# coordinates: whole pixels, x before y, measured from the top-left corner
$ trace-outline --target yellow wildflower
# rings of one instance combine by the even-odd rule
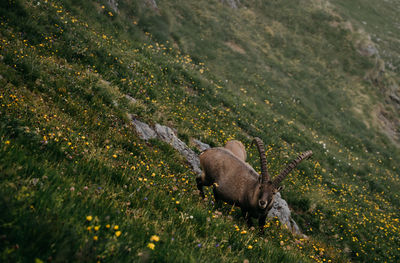
[[[116,224],[114,227],[114,230],[118,230],[119,228],[118,224],[117,226]]]
[[[98,236],[94,236],[93,239],[95,241],[99,240],[98,239]]]
[[[150,243],[146,246],[152,250],[154,250],[155,246],[155,244],[154,243]]]
[[[119,237],[120,236],[122,232],[120,231],[116,231],[115,234],[116,237]]]
[[[86,220],[90,222],[91,220],[92,222],[93,217],[90,215],[86,217]]]
[[[96,231],[98,231],[100,228],[100,226],[95,226],[94,229]]]
[[[155,235],[153,235],[152,237],[151,235],[150,241],[153,241],[158,242],[160,240],[159,236]]]

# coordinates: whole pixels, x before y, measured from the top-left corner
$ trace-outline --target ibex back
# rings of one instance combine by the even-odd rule
[[[230,140],[225,144],[224,148],[229,150],[230,151],[237,157],[241,160],[245,162],[247,157],[247,154],[244,146],[240,141],[236,140]]]

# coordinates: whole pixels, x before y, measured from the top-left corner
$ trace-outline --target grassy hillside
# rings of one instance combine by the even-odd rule
[[[147,1],[118,1],[118,9],[107,1],[22,1],[8,0],[0,2],[0,139],[0,210],[1,260],[7,262],[84,261],[113,262],[117,261],[240,262],[244,261],[295,262],[398,261],[400,256],[399,175],[400,152],[396,145],[396,136],[388,137],[376,112],[384,112],[387,119],[396,120],[396,104],[388,99],[388,89],[398,82],[398,50],[394,47],[399,35],[395,22],[388,28],[392,35],[376,29],[392,17],[396,22],[396,3],[386,2],[377,9],[372,9],[373,1],[364,1],[360,12],[346,1],[336,1],[335,6],[324,1],[242,1],[237,10],[217,1],[159,1],[156,8]],[[181,156],[170,146],[157,140],[141,141],[130,122],[129,114],[149,123],[160,123],[175,128],[180,138],[189,144],[193,137],[217,147],[232,138],[242,140],[248,148],[251,163],[258,168],[255,149],[249,148],[252,137],[260,136],[267,146],[268,169],[275,174],[302,150],[313,149],[313,159],[303,163],[283,182],[287,186],[282,194],[292,208],[293,216],[307,238],[294,236],[275,219],[269,221],[263,236],[247,227],[238,209],[213,204],[211,194],[206,201],[200,199],[195,186],[194,174]],[[363,56],[359,51],[368,40],[368,34],[375,34],[384,42],[378,46],[381,55]],[[392,64],[381,74],[377,64],[380,60]],[[125,95],[136,98],[133,103]]]

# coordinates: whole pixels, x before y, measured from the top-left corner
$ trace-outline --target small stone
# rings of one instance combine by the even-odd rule
[[[128,95],[125,95],[125,97],[132,103],[134,104],[138,101],[136,99]]]

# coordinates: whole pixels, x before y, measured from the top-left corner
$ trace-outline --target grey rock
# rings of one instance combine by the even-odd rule
[[[393,92],[389,94],[389,98],[398,106],[400,105],[400,97],[395,93]]]
[[[388,91],[389,95],[388,95],[391,100],[395,105],[396,107],[400,107],[400,95],[399,97],[400,90],[398,85],[396,84],[392,84],[394,85],[389,86]]]
[[[108,0],[108,4],[109,6],[114,12],[119,13],[118,6],[118,1],[116,0]]]
[[[132,103],[134,104],[138,101],[136,99],[128,95],[125,95],[125,97]]]
[[[277,217],[280,221],[283,224],[287,226],[289,230],[296,234],[301,235],[301,232],[298,226],[295,221],[291,218],[291,213],[287,203],[281,196],[279,192],[275,195],[273,207],[271,209],[268,214],[268,217]]]
[[[147,140],[152,139],[157,137],[157,135],[155,131],[147,124],[135,119],[131,116],[132,120],[132,123],[136,129],[140,138],[147,141]]]
[[[240,0],[221,0],[222,3],[227,3],[231,8],[236,9],[237,9],[239,4],[240,4]]]
[[[192,150],[182,141],[177,137],[172,129],[166,126],[160,125],[161,124],[156,124],[155,126],[155,130],[159,138],[164,141],[168,143],[185,157],[194,170],[197,174],[201,174],[200,163],[199,157],[198,157],[196,153]]]
[[[140,138],[146,141],[153,138],[158,138],[165,142],[169,144],[186,158],[189,163],[194,171],[198,174],[202,174],[200,167],[200,161],[198,155],[192,150],[182,141],[178,138],[173,130],[169,127],[158,124],[156,124],[154,130],[147,124],[140,121],[136,119],[131,115],[130,116],[132,120],[132,123],[135,127],[138,133]]]
[[[166,142],[170,144],[172,144],[174,141],[176,136],[175,135],[174,131],[170,128],[169,127],[158,124],[155,125],[155,130],[157,134],[160,138],[161,139]]]
[[[40,180],[39,178],[32,178],[30,181],[32,185],[36,186]]]
[[[154,0],[145,0],[145,3],[153,9],[158,11],[158,7],[156,1]]]
[[[200,141],[201,140],[193,139],[193,142],[200,151],[203,151],[207,149],[211,148],[210,145],[207,144]]]
[[[377,49],[373,43],[367,43],[366,45],[362,45],[359,49],[360,54],[363,56],[365,56],[370,57],[375,55],[379,55],[379,53]]]

